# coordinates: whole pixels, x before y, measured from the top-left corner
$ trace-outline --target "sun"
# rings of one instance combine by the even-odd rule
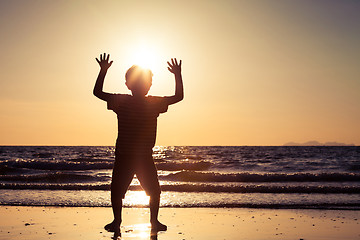
[[[129,62],[133,65],[139,65],[140,67],[149,69],[153,71],[154,72],[158,71],[161,65],[161,61],[159,57],[159,49],[156,48],[156,46],[150,44],[144,43],[140,43],[133,46],[131,51],[129,55],[130,55]]]
[[[167,66],[168,68],[167,62],[169,58],[168,54],[169,50],[166,45],[162,45],[158,42],[151,38],[136,40],[125,45],[118,46],[114,44],[114,51],[118,57],[116,60],[116,67],[118,71],[122,74],[126,72],[130,67],[134,65],[138,65],[143,68],[150,69],[153,74],[153,80],[149,95],[160,96],[169,95],[173,94],[173,81],[168,81],[171,76],[168,71]],[[118,87],[117,83],[113,83],[114,88]],[[124,91],[128,91],[126,87],[122,86]]]

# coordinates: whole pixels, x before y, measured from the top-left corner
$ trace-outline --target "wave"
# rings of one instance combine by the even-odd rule
[[[360,194],[360,187],[352,186],[259,186],[255,185],[241,186],[220,186],[204,184],[178,184],[176,185],[162,185],[161,187],[162,191],[179,192],[206,192],[221,193],[219,192],[228,193],[307,193],[305,194],[319,193],[323,194],[328,193],[335,193]],[[0,189],[21,189],[44,190],[110,190],[110,184],[37,184],[15,183],[0,183]],[[128,190],[139,191],[143,190],[140,185],[131,185]]]
[[[360,181],[360,174],[350,173],[320,173],[316,174],[312,173],[296,173],[290,174],[266,173],[262,174],[254,173],[222,173],[206,172],[184,171],[173,173],[167,174],[169,175],[160,176],[160,179],[165,180],[171,181],[194,182],[333,182],[356,181]]]
[[[201,171],[208,170],[212,165],[212,163],[207,161],[196,161],[194,162],[165,162],[157,163],[156,166],[158,170],[173,171],[186,170],[190,170]]]
[[[45,160],[41,159],[23,160],[25,159],[8,160],[0,162],[0,173],[5,174],[12,171],[13,173],[17,169],[26,169],[49,170],[91,170],[108,169],[112,169],[114,160],[106,159],[76,158],[78,159],[64,160]],[[163,161],[155,160],[155,163],[158,170],[173,171],[186,170],[190,170],[201,171],[208,170],[212,165],[212,163],[207,161],[180,162],[178,161]]]
[[[17,182],[17,181],[25,183],[40,182],[56,182],[60,183],[69,182],[75,182],[104,181],[111,180],[111,176],[104,176],[83,174],[73,173],[54,172],[54,173],[35,174],[29,175],[0,175],[0,181],[8,181]]]
[[[14,171],[14,169],[26,169],[49,170],[86,170],[107,169],[112,169],[113,165],[113,161],[103,161],[105,160],[97,161],[86,161],[88,162],[80,161],[54,160],[35,160],[37,159],[30,160],[18,159],[16,160],[7,160],[0,163],[1,164],[0,169],[4,169],[5,172],[8,168]]]

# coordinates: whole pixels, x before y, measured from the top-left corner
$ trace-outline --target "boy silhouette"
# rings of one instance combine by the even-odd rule
[[[159,222],[158,215],[161,189],[158,180],[157,171],[152,156],[152,149],[154,146],[156,138],[157,118],[160,113],[166,112],[169,105],[179,102],[183,99],[183,86],[181,72],[181,66],[182,60],[178,63],[176,58],[168,62],[168,70],[175,75],[175,95],[163,97],[149,96],[147,94],[152,84],[152,71],[135,65],[128,69],[125,75],[125,84],[132,93],[132,95],[107,93],[103,91],[103,84],[108,68],[112,65],[113,61],[109,61],[110,54],[100,55],[100,61],[97,57],[96,59],[100,66],[100,71],[96,81],[93,93],[98,98],[107,102],[107,108],[114,111],[117,115],[118,123],[118,136],[116,141],[115,156],[115,160],[112,174],[111,191],[111,198],[114,220],[105,226],[106,231],[115,232],[114,236],[119,236],[120,232],[122,201],[135,173],[142,187],[150,198],[150,217],[151,227],[153,231],[163,231],[167,230],[167,226]]]

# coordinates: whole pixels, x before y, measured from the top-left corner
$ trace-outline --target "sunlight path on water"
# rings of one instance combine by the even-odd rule
[[[129,206],[144,206],[148,205],[150,197],[146,195],[147,194],[143,191],[132,191],[127,193],[125,198],[123,202]]]
[[[148,239],[150,234],[151,234],[151,225],[148,223],[140,223],[142,224],[127,225],[122,227],[121,232],[122,230],[121,236],[122,238],[131,239]]]

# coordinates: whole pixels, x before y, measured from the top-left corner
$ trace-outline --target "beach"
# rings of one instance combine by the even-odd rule
[[[328,1],[244,1],[122,1],[116,0],[92,1],[0,0],[0,30],[2,34],[0,71],[0,240],[90,240],[94,239],[159,240],[360,240],[360,67],[360,0]]]
[[[151,236],[149,221],[149,208],[123,208],[122,239],[164,239],[168,240],[183,239],[225,239],[229,240],[236,239],[318,239],[360,239],[360,211],[293,209],[262,209],[240,208],[164,208],[160,209],[160,220],[168,225],[168,231]],[[111,208],[105,207],[44,207],[22,206],[0,206],[1,224],[0,239],[65,239],[111,239],[112,233],[106,232],[102,227],[112,219]]]

